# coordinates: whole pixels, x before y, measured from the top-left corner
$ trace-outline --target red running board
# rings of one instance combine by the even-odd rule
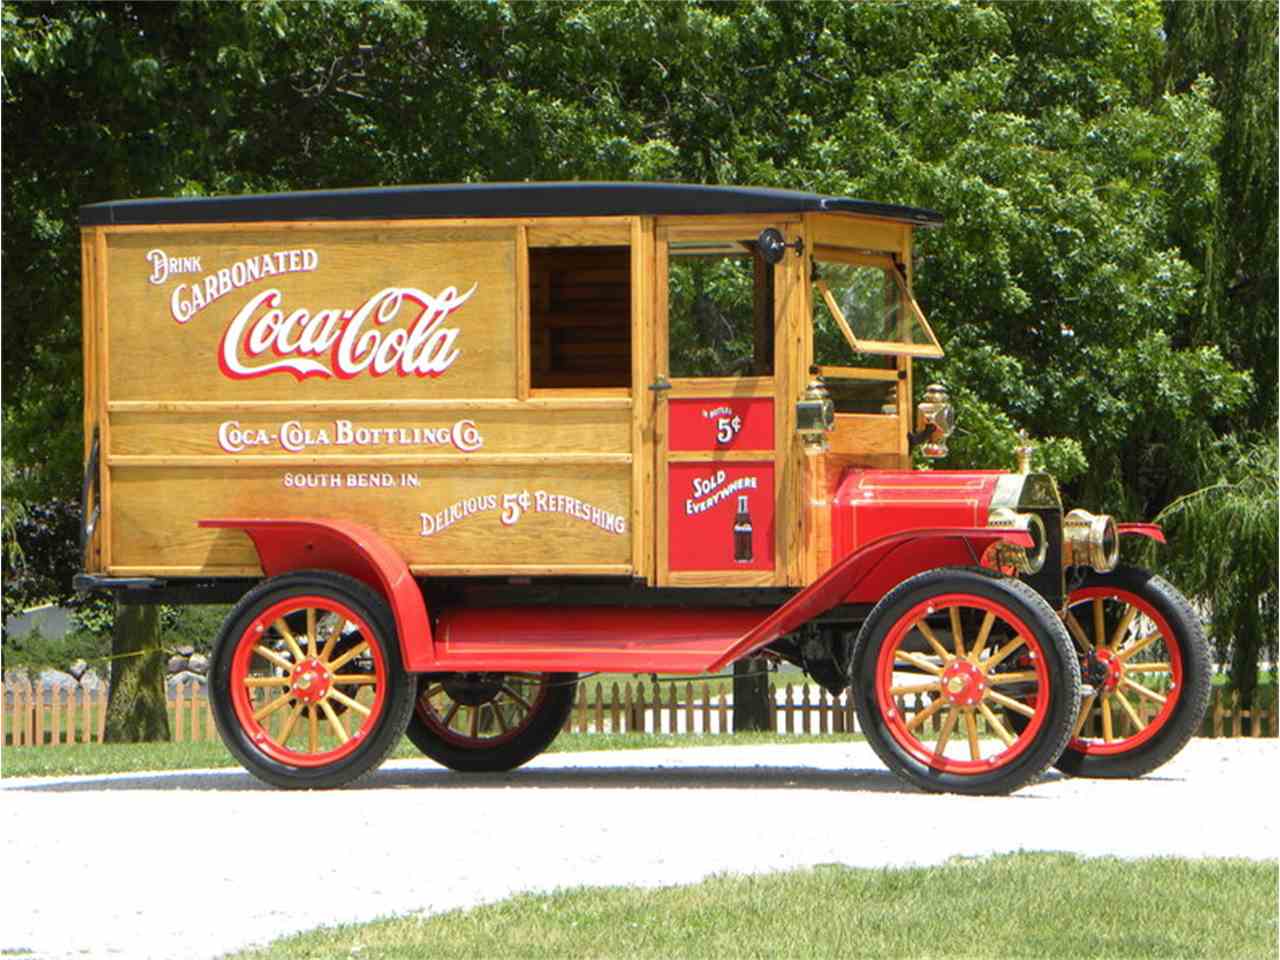
[[[435,671],[507,672],[514,670],[584,672],[652,672],[689,673],[714,672],[754,652],[842,602],[882,564],[898,556],[910,556],[914,545],[929,541],[960,540],[970,544],[975,560],[990,543],[1003,540],[1030,547],[1033,540],[1023,531],[982,528],[939,528],[894,534],[874,541],[840,562],[777,609],[598,607],[531,607],[446,610],[441,616],[435,630]]]
[[[432,670],[508,672],[512,670],[641,673],[650,672],[701,673],[772,612],[766,609],[596,608],[524,607],[448,610],[438,622],[435,633],[436,664]]]

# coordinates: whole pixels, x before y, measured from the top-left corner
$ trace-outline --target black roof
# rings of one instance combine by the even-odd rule
[[[541,182],[397,186],[212,197],[137,199],[92,204],[81,207],[81,226],[312,220],[423,219],[506,217],[649,215],[678,214],[783,214],[807,212],[834,212],[877,217],[924,226],[941,225],[943,216],[930,210],[782,189],[645,182]]]

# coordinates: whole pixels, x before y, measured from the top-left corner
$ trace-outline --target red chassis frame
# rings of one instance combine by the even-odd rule
[[[394,614],[403,661],[408,672],[507,672],[518,670],[589,672],[659,672],[692,674],[717,671],[763,647],[837,605],[863,593],[868,584],[879,580],[878,571],[891,568],[898,579],[937,565],[936,557],[961,552],[975,562],[991,544],[1002,541],[1025,547],[1034,546],[1030,534],[1017,530],[959,526],[903,531],[876,539],[839,561],[814,582],[770,613],[755,609],[696,609],[625,607],[530,607],[445,610],[433,631],[423,597],[404,559],[371,529],[352,522],[304,518],[255,519],[225,518],[199,521],[201,527],[241,530],[251,538],[266,576],[273,577],[298,570],[325,569],[355,577],[380,593],[389,603]]]

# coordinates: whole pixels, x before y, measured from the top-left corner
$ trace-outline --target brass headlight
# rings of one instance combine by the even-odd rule
[[[1119,559],[1119,538],[1114,519],[1108,515],[1095,515],[1082,509],[1073,509],[1063,518],[1063,562],[1065,566],[1087,566],[1102,574],[1115,568]]]
[[[1008,508],[997,508],[990,513],[987,527],[1022,530],[1030,534],[1033,540],[1033,547],[1027,548],[1009,543],[993,544],[991,560],[997,567],[1011,567],[1023,574],[1034,574],[1043,569],[1047,555],[1048,540],[1044,524],[1039,515],[1031,513],[1020,513]]]

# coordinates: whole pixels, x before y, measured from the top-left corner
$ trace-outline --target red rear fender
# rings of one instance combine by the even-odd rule
[[[404,666],[410,673],[431,669],[435,663],[433,637],[422,594],[404,559],[371,529],[358,524],[341,520],[220,518],[200,520],[199,527],[237,529],[248,535],[254,545],[266,577],[273,577],[299,570],[327,570],[348,575],[366,584],[385,598],[393,610]]]

